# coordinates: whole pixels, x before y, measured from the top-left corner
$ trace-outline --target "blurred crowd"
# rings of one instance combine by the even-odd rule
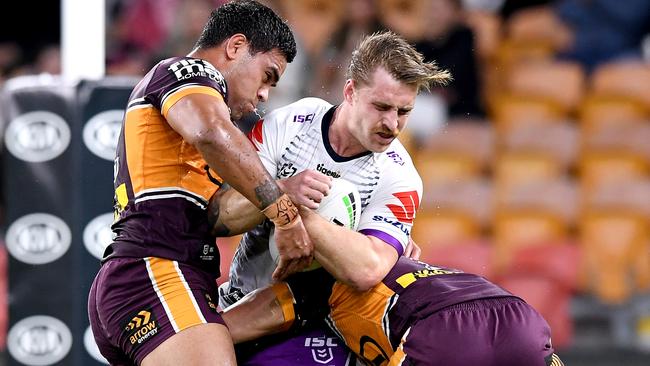
[[[623,57],[642,58],[642,42],[650,32],[650,2],[643,0],[627,0],[625,6],[614,0],[336,0],[265,0],[268,4],[286,17],[296,32],[300,48],[299,57],[290,67],[271,105],[279,105],[307,95],[324,97],[335,103],[340,97],[340,87],[351,51],[361,35],[384,29],[390,29],[405,36],[429,59],[450,70],[455,80],[449,87],[434,91],[418,103],[425,114],[437,113],[437,122],[442,123],[449,117],[483,118],[486,112],[485,79],[483,71],[497,54],[500,40],[508,37],[509,33],[536,32],[536,27],[548,27],[537,35],[545,47],[552,47],[555,57],[580,62],[588,72],[601,63]],[[106,36],[107,75],[141,75],[161,58],[187,54],[191,49],[211,9],[226,0],[106,0],[107,17]],[[60,24],[58,17],[60,1],[48,1],[36,12],[30,11],[31,20],[14,25],[5,24],[0,41],[0,81],[18,75],[46,73],[57,74],[61,69],[59,42]],[[14,12],[27,11],[29,5],[13,4]],[[516,17],[514,28],[527,28],[522,30],[505,27],[511,19]]]
[[[553,290],[572,295],[597,280],[605,257],[622,271],[633,265],[638,274],[635,280],[628,274],[614,274],[593,291],[606,304],[626,304],[637,291],[650,289],[650,149],[647,145],[650,132],[650,4],[649,0],[410,0],[262,0],[286,18],[295,32],[299,51],[260,113],[307,96],[319,96],[333,103],[339,103],[350,53],[362,35],[387,28],[406,37],[426,58],[451,71],[454,81],[448,86],[419,95],[403,141],[411,150],[424,181],[426,193],[413,235],[419,242],[436,248],[437,242],[469,242],[476,237],[490,237],[502,269],[509,254],[503,248],[552,240],[564,243],[579,240],[602,244],[604,257],[590,258],[596,269],[588,281],[577,272],[555,271]],[[107,0],[106,67],[107,75],[142,75],[162,58],[189,54],[211,9],[226,0]],[[21,74],[60,73],[58,1],[47,1],[28,23],[15,25],[0,24],[0,82]],[[551,304],[538,303],[557,331],[560,345],[570,344],[572,330],[567,325],[567,297],[558,296]],[[650,350],[650,310],[633,314]],[[578,245],[568,245],[568,252],[537,253],[552,265],[557,258],[569,261]],[[619,343],[629,340],[637,325],[619,323]],[[547,282],[527,282],[510,276],[510,285],[525,291]],[[433,261],[454,254],[438,251]],[[577,267],[573,262],[559,262],[560,268]],[[479,273],[490,274],[485,266],[472,268]],[[473,247],[485,255],[485,244]],[[611,248],[626,248],[623,254]],[[633,262],[641,257],[648,263]],[[27,10],[27,5],[13,4]]]

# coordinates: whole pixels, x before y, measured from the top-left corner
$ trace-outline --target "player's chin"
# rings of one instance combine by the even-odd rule
[[[369,150],[375,153],[382,153],[386,151],[391,145],[394,139],[394,138],[390,140],[382,139],[382,141],[372,143],[370,147],[369,145]]]
[[[249,114],[246,110],[240,106],[236,108],[234,108],[231,112],[231,119],[234,121],[238,121],[242,119],[245,115]]]

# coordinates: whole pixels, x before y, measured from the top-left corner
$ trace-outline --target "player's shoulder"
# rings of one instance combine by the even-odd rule
[[[162,99],[186,87],[198,85],[207,86],[215,89],[226,98],[227,92],[227,87],[226,82],[221,72],[206,60],[184,56],[167,58],[160,61],[147,73],[140,83],[142,87],[146,88],[146,93],[156,95]]]
[[[387,186],[420,189],[422,186],[422,181],[410,155],[401,143],[396,139],[386,151],[376,155],[379,165],[381,174],[379,179],[383,186]]]
[[[267,114],[269,119],[286,120],[302,123],[312,121],[317,116],[326,112],[326,111],[333,106],[328,102],[322,99],[314,97],[307,97],[281,107],[275,109]]]
[[[266,114],[263,118],[265,126],[274,125],[278,128],[282,128],[290,130],[301,130],[306,127],[312,126],[314,121],[319,121],[324,114],[333,106],[329,103],[321,98],[307,97],[292,103],[275,109]]]
[[[418,175],[411,157],[409,153],[399,140],[395,139],[388,149],[381,153],[378,157],[381,165],[388,168],[387,170],[393,170],[399,172],[398,174],[411,173]]]

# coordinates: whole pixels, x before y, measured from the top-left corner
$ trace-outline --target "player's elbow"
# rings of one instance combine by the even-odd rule
[[[354,272],[350,274],[348,284],[356,290],[363,292],[367,291],[375,286],[382,281],[386,274],[382,271],[378,271],[377,266],[367,266],[364,268],[357,268]]]
[[[216,129],[212,128],[199,129],[201,130],[192,131],[184,136],[184,140],[195,147],[200,150],[203,146],[204,147],[212,146],[217,145],[221,138],[220,133]]]

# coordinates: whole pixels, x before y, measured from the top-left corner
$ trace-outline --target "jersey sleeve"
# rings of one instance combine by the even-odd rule
[[[305,98],[280,108],[276,109],[265,115],[263,119],[259,120],[248,134],[248,138],[253,144],[262,162],[269,173],[276,178],[285,178],[292,175],[296,172],[295,168],[281,164],[283,155],[289,145],[295,143],[294,138],[307,128],[306,123],[313,123],[313,116],[318,111],[327,110],[331,105],[324,101],[317,98]],[[306,117],[311,117],[311,119],[301,119]],[[285,174],[288,170],[292,174]]]
[[[257,122],[248,134],[249,139],[255,148],[263,164],[272,177],[277,177],[278,166],[287,135],[287,123],[285,120],[286,113],[281,110],[271,112]]]
[[[408,243],[416,212],[420,206],[423,188],[421,179],[416,170],[411,165],[411,169],[383,169],[382,172],[385,176],[381,179],[376,191],[361,215],[358,231],[366,235],[374,236],[384,241],[395,248],[401,257]]]
[[[163,61],[159,64],[152,78],[145,96],[161,113],[166,118],[170,108],[183,97],[188,95],[197,93],[215,96],[225,103],[227,99],[227,89],[225,80],[221,73],[212,65],[208,62],[204,60],[192,58],[174,58]]]

